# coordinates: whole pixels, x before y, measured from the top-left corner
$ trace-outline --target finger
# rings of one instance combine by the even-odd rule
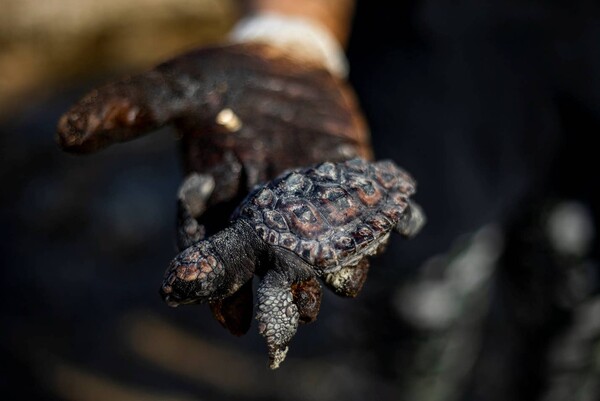
[[[88,93],[60,118],[57,129],[57,141],[64,150],[77,153],[95,152],[113,143],[131,140],[170,122],[182,112],[182,96],[175,93],[172,76],[168,68],[159,68],[103,86]]]
[[[177,202],[177,228],[176,232],[177,250],[180,252],[204,239],[206,235],[206,231],[204,226],[198,223],[195,217],[190,214],[189,210],[180,198]]]
[[[299,314],[299,323],[304,324],[314,322],[318,315],[320,308],[322,296],[321,286],[316,278],[313,277],[309,279],[292,284],[291,288],[294,304],[297,306]]]
[[[253,303],[252,280],[247,281],[239,290],[229,297],[224,299],[211,302],[210,307],[215,318],[221,325],[229,330],[233,335],[240,336],[246,334],[250,328],[253,312]]]
[[[207,207],[208,201],[215,187],[215,181],[211,175],[205,174],[192,173],[186,177],[179,189],[178,196],[177,219],[177,240],[178,250],[181,251],[203,239],[205,235],[205,227],[199,223],[197,219],[203,214]]]

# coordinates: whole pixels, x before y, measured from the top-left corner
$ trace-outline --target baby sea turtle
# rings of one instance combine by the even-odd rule
[[[299,324],[314,321],[320,307],[321,289],[317,276],[337,294],[353,297],[360,291],[367,275],[369,264],[367,257],[378,253],[383,249],[392,230],[408,237],[415,235],[424,224],[424,216],[419,207],[408,198],[415,193],[415,182],[408,174],[390,161],[368,162],[359,158],[339,163],[325,162],[310,168],[288,172],[253,190],[234,213],[229,227],[187,248],[176,257],[168,268],[160,292],[169,305],[207,302],[214,303],[226,299],[243,287],[250,285],[254,273],[262,277],[258,290],[258,309],[256,317],[260,334],[265,337],[268,347],[271,368],[276,369],[285,358],[289,344]]]

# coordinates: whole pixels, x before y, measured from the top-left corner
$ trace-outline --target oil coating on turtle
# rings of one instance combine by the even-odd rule
[[[408,174],[390,161],[368,162],[359,158],[341,163],[325,162],[313,167],[286,173],[252,191],[236,210],[229,227],[181,252],[171,264],[166,273],[161,292],[166,302],[171,305],[205,302],[217,302],[228,297],[250,282],[255,273],[262,278],[258,290],[258,309],[256,317],[259,323],[259,332],[265,337],[269,349],[270,367],[276,369],[284,359],[290,342],[300,323],[313,321],[318,313],[321,296],[319,277],[335,292],[344,296],[355,296],[361,289],[366,277],[369,265],[367,257],[378,253],[385,245],[392,230],[409,238],[417,233],[425,222],[420,208],[409,199],[415,192],[415,182]]]

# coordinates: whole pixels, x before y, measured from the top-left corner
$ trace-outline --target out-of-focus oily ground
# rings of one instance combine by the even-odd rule
[[[540,203],[534,214],[526,211],[508,227],[488,225],[472,235],[459,238],[446,255],[434,257],[409,278],[400,279],[389,263],[377,262],[361,298],[347,301],[326,292],[318,321],[301,328],[281,369],[268,371],[265,346],[254,325],[246,336],[236,339],[219,326],[205,306],[168,309],[156,293],[165,268],[174,254],[175,195],[181,176],[174,132],[170,129],[84,157],[62,153],[53,141],[56,122],[62,113],[87,90],[109,79],[144,69],[188,49],[220,40],[239,16],[236,2],[227,0],[0,0],[0,221],[1,225],[0,384],[3,398],[14,400],[329,400],[437,400],[490,399],[596,400],[600,395],[600,310],[593,217],[585,204],[560,198]]]

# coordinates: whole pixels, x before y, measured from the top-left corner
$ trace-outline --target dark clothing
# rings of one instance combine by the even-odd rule
[[[576,351],[591,356],[596,342],[585,340],[575,321],[600,302],[599,265],[581,270],[581,265],[598,260],[598,236],[586,255],[578,259],[559,254],[550,243],[546,228],[554,207],[563,200],[579,202],[590,210],[591,225],[598,227],[599,200],[594,177],[596,148],[593,138],[600,128],[600,46],[600,9],[596,3],[582,1],[559,5],[555,2],[441,1],[397,2],[393,6],[377,7],[371,2],[359,2],[349,50],[352,80],[370,123],[377,158],[391,157],[419,179],[418,198],[428,216],[428,225],[421,235],[409,244],[395,242],[381,263],[398,267],[379,274],[373,269],[370,279],[389,282],[391,275],[404,277],[397,282],[401,287],[435,285],[439,294],[452,281],[453,261],[465,261],[469,246],[456,238],[492,222],[503,228],[504,245],[489,282],[482,281],[483,297],[463,293],[461,318],[444,327],[417,327],[419,322],[405,312],[396,323],[397,331],[372,339],[373,349],[379,349],[380,360],[386,360],[391,344],[401,355],[387,365],[405,386],[407,399],[449,399],[444,397],[493,400],[572,399],[571,389],[581,389],[580,400],[600,397],[600,372],[589,366],[595,358],[573,356]],[[450,251],[439,268],[421,264],[429,256]],[[567,283],[574,274],[585,283],[572,302],[573,290]],[[455,347],[466,355],[463,361],[448,362],[448,352]],[[491,302],[484,318],[468,302],[484,304]],[[453,333],[476,345],[462,347],[452,342]],[[370,294],[372,305],[392,300],[376,294]],[[418,363],[420,352],[434,352],[423,366]],[[599,335],[600,327],[596,319],[587,335]],[[386,314],[369,319],[370,328],[385,319]],[[419,386],[431,386],[428,390],[412,391]],[[481,321],[477,328],[464,322]],[[422,303],[434,297],[415,297]],[[474,364],[461,374],[463,364]],[[399,358],[406,364],[398,371]],[[468,363],[470,351],[477,355]]]
[[[600,48],[596,44],[600,35],[598,7],[590,2],[574,2],[561,6],[538,2],[470,1],[457,3],[440,0],[424,2],[397,2],[385,7],[377,7],[368,2],[359,2],[349,51],[351,78],[366,113],[372,132],[376,156],[392,158],[412,172],[420,183],[418,196],[429,216],[429,224],[421,239],[427,242],[427,253],[445,251],[454,238],[487,222],[504,220],[525,197],[544,191],[562,190],[566,183],[548,181],[552,165],[568,141],[577,144],[567,164],[571,173],[557,172],[570,181],[576,179],[582,188],[573,189],[585,191],[591,182],[578,178],[591,171],[593,159],[580,156],[592,156],[591,135],[598,126],[600,115],[600,82],[594,73],[600,70]],[[582,118],[590,125],[584,128],[578,120]]]

